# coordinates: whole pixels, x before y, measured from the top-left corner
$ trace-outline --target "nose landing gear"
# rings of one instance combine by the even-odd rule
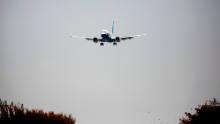
[[[104,43],[102,42],[101,41],[100,46],[104,46]]]

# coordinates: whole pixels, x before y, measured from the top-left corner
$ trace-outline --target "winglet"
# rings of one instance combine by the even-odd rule
[[[112,34],[114,34],[114,21],[113,19],[112,30]]]

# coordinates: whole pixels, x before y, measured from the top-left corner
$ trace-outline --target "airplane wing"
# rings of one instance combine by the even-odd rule
[[[74,35],[70,35],[71,38],[77,38],[89,40],[96,42],[97,42],[102,40],[95,37],[93,38],[83,37]]]
[[[130,36],[124,37],[120,37],[120,40],[126,40],[131,39],[136,37],[145,36],[147,34],[142,34],[138,35]]]

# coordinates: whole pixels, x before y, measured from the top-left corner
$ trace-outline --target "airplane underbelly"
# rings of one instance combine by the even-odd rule
[[[111,42],[111,39],[109,38],[103,38],[103,41],[106,42]]]

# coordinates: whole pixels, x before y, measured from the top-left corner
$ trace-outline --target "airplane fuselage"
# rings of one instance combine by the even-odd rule
[[[103,33],[101,34],[102,42],[113,42],[113,41],[110,34],[108,33]]]

